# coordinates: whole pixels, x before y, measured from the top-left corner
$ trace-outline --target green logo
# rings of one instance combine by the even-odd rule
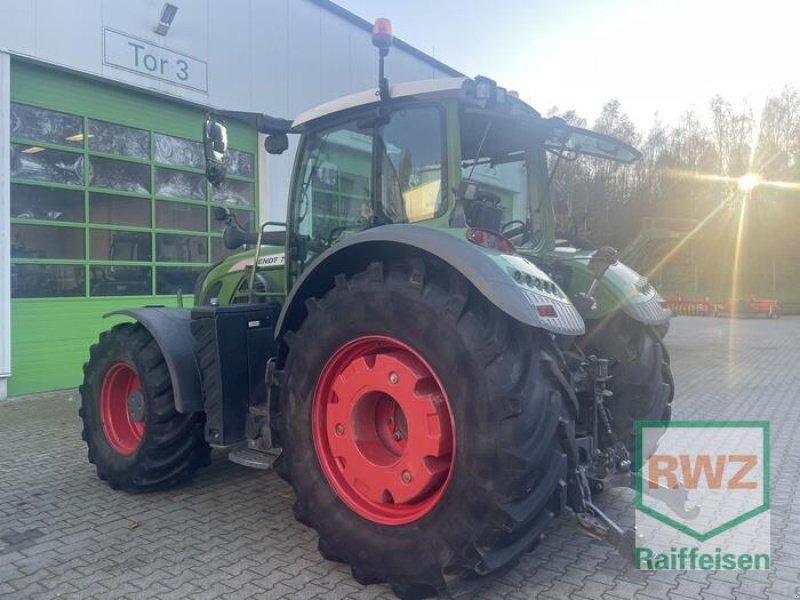
[[[647,541],[649,531],[653,538],[662,540],[661,553],[652,547],[637,548],[637,564],[640,557],[656,557],[655,561],[646,561],[646,568],[762,568],[769,554],[769,470],[770,427],[767,421],[679,421],[675,422],[639,422],[636,426],[636,510],[637,530]],[[672,542],[664,543],[665,532]],[[725,534],[735,528],[737,534]],[[705,543],[713,539],[713,545]]]

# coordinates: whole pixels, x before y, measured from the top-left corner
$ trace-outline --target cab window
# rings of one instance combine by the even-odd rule
[[[353,232],[378,224],[419,222],[441,216],[446,209],[443,123],[442,112],[434,107],[415,107],[393,111],[387,123],[376,126],[375,120],[361,117],[329,129],[307,134],[300,165],[301,177],[295,189],[295,217],[299,233],[310,237],[312,251],[323,249]],[[374,190],[373,176],[376,169],[381,173],[378,190]],[[373,193],[377,193],[377,202],[373,201]]]
[[[372,129],[361,129],[355,121],[324,131],[310,134],[306,141],[301,164],[301,178],[296,187],[296,220],[300,234],[305,235],[318,244],[327,246],[339,239],[345,232],[360,229],[369,224],[372,186],[371,178]]]
[[[386,220],[393,223],[412,223],[436,218],[446,210],[446,187],[443,168],[444,144],[442,113],[438,108],[430,106],[409,108],[393,112],[389,123],[382,127],[376,148],[381,165],[382,178],[381,191],[382,207]]]

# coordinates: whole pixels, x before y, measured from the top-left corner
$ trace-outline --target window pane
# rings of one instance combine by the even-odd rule
[[[443,144],[440,112],[434,108],[414,108],[393,112],[389,123],[383,129],[377,158],[383,162],[383,189],[381,195],[385,216],[395,223],[414,222],[430,219],[441,214],[447,205],[442,201],[442,160]]]
[[[150,193],[150,166],[124,161],[95,157],[90,157],[90,186],[130,192],[145,193]]]
[[[206,181],[204,176],[197,174],[189,173],[168,169],[159,169],[156,169],[156,195],[186,199],[204,201],[206,198]]]
[[[78,154],[46,149],[36,146],[31,146],[11,144],[11,177],[74,185],[82,185],[84,180],[83,173],[83,156]]]
[[[483,188],[497,196],[500,200],[498,205],[503,211],[502,219],[505,223],[512,220],[526,220],[528,214],[527,197],[527,181],[526,160],[524,154],[520,154],[517,160],[493,165],[484,161],[474,165],[470,164],[462,166],[462,177],[472,179],[479,182]],[[461,223],[466,226],[463,216],[463,209],[459,205],[459,210],[454,212],[451,223]]]
[[[151,267],[117,266],[90,266],[90,296],[118,296],[141,295],[152,295]]]
[[[20,218],[61,221],[84,222],[84,195],[81,191],[20,184],[12,184],[10,197],[11,213],[11,218]]]
[[[254,202],[254,198],[253,183],[231,180],[226,180],[219,188],[212,188],[212,200],[218,202],[222,202],[227,205],[234,206],[253,206]]]
[[[305,147],[300,166],[302,182],[296,189],[300,197],[296,199],[297,218],[301,233],[311,235],[315,246],[309,249],[313,252],[322,250],[331,242],[335,242],[345,231],[361,229],[368,223],[370,216],[372,130],[360,129],[357,123],[350,123],[332,129],[313,139],[312,143]]]
[[[234,210],[236,209],[230,211],[235,215],[242,227],[246,231],[255,231],[255,211],[239,210]],[[223,232],[225,228],[225,222],[213,219],[213,212],[212,214],[211,228],[213,232]]]
[[[163,201],[158,201],[156,208],[156,224],[158,228],[198,231],[205,232],[207,229],[207,210],[206,206],[199,206],[177,202]]]
[[[179,138],[156,133],[154,134],[155,144],[155,161],[171,165],[194,167],[194,168],[203,169],[205,165],[205,159],[203,145],[199,142]]]
[[[148,131],[100,121],[89,120],[89,137],[88,146],[90,150],[143,159],[149,159],[150,153],[150,135]]]
[[[254,155],[249,152],[234,150],[229,150],[229,157],[228,174],[251,178],[254,178]]]
[[[63,227],[58,227],[43,225],[11,224],[11,257],[18,258],[84,259],[84,232],[83,228]]]
[[[54,297],[80,297],[85,295],[85,271],[83,265],[49,265],[11,264],[11,296],[15,298]]]
[[[189,236],[177,234],[156,234],[156,260],[165,262],[204,263],[208,261],[208,255],[207,238],[199,236]]]
[[[179,288],[183,294],[190,294],[193,292],[195,283],[197,279],[206,269],[205,267],[196,268],[192,267],[187,268],[179,267],[158,267],[156,274],[156,287],[158,295],[176,294]]]
[[[341,193],[353,197],[369,201],[370,181],[368,177],[346,173],[341,173],[340,178]]]
[[[90,257],[94,260],[139,261],[148,261],[152,260],[151,239],[151,233],[103,230],[90,230]]]
[[[12,138],[16,137],[49,143],[79,147],[83,146],[83,117],[16,103],[11,103],[10,134]]]
[[[90,222],[98,224],[123,225],[147,227],[151,227],[151,200],[144,198],[138,198],[91,192],[90,197]]]

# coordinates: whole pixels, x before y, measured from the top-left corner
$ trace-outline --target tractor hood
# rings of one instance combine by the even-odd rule
[[[195,304],[208,304],[212,298],[217,298],[221,304],[232,303],[235,295],[240,291],[243,280],[254,260],[255,250],[250,249],[227,257],[213,266],[199,277],[195,294]],[[258,274],[263,277],[270,292],[282,292],[285,287],[285,280],[283,268],[285,264],[285,248],[281,246],[262,246],[258,257]]]

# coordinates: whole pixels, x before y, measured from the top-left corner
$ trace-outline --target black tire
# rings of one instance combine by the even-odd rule
[[[562,397],[547,368],[549,336],[527,328],[505,316],[471,289],[463,278],[440,265],[419,261],[398,262],[386,267],[378,262],[348,280],[339,274],[335,287],[319,300],[308,300],[309,314],[297,332],[286,337],[289,350],[285,367],[286,379],[282,395],[282,420],[285,468],[296,493],[295,517],[317,530],[322,555],[350,564],[354,578],[363,583],[389,582],[398,596],[412,598],[453,590],[514,565],[518,556],[536,545],[562,505],[566,464],[557,433]],[[432,368],[444,386],[455,428],[457,449],[448,486],[429,513],[406,525],[382,525],[357,515],[337,495],[324,474],[314,446],[311,407],[319,376],[330,357],[347,342],[365,335],[389,335],[414,349]]]
[[[148,331],[140,324],[125,323],[118,325],[100,335],[99,342],[91,347],[89,362],[84,365],[84,381],[80,387],[81,403],[79,414],[83,422],[82,436],[88,447],[88,462],[95,464],[98,476],[113,488],[131,492],[149,491],[173,486],[191,478],[199,467],[209,465],[210,449],[204,438],[205,413],[181,414],[175,410],[170,376],[162,352]],[[107,439],[101,419],[101,395],[105,378],[115,364],[131,368],[141,384],[143,403],[143,431],[137,447],[131,453],[120,453]]]
[[[635,466],[636,460],[635,425],[636,421],[670,421],[674,391],[674,383],[667,351],[658,332],[651,328],[620,314],[603,323],[590,327],[583,350],[609,360],[609,373],[612,377],[608,384],[613,396],[609,404],[614,434],[626,447]],[[648,458],[655,449],[655,445],[644,449],[643,459]]]

